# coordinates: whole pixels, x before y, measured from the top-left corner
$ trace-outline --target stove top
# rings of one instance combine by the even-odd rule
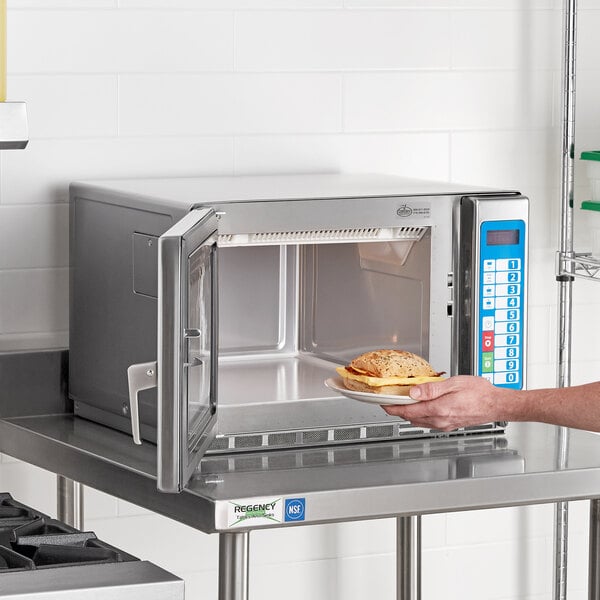
[[[104,597],[113,600],[138,600],[142,598],[168,598],[172,600],[184,600],[184,583],[181,579],[153,564],[139,559],[98,539],[93,532],[82,532],[17,501],[8,493],[0,493],[0,600],[41,600],[49,598],[71,600],[97,600]]]
[[[84,564],[98,564],[137,561],[138,559],[98,539],[93,532],[81,532],[36,510],[17,502],[9,493],[0,493],[0,575],[6,572],[46,569]]]

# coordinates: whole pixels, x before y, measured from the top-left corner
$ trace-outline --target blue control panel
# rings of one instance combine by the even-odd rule
[[[505,221],[485,221],[481,223],[480,251],[479,330],[478,341],[479,365],[477,374],[487,379],[497,386],[515,389],[521,389],[523,385],[524,340],[525,258],[526,226],[523,220],[507,220]]]

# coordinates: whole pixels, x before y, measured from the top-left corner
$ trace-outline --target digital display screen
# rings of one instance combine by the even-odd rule
[[[488,246],[509,245],[518,245],[520,240],[520,233],[518,229],[513,229],[509,230],[488,230],[486,237],[486,243]]]

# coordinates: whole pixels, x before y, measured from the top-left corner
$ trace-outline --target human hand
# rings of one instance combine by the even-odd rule
[[[389,415],[401,417],[416,426],[445,431],[452,431],[458,428],[496,421],[508,420],[503,415],[502,399],[508,391],[494,386],[487,380],[480,377],[462,375],[453,377],[437,382],[432,382],[413,386],[410,391],[410,397],[421,402],[408,405],[387,405],[382,407]]]

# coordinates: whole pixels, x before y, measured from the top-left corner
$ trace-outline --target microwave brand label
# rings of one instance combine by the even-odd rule
[[[253,498],[246,500],[242,500],[235,502],[229,502],[228,507],[228,518],[227,522],[229,528],[242,527],[254,527],[260,525],[279,523],[283,522],[283,499],[268,497],[266,498]]]
[[[407,218],[411,217],[422,218],[430,218],[431,214],[431,208],[429,203],[413,203],[405,203],[398,206],[396,211],[396,215],[401,218]]]

